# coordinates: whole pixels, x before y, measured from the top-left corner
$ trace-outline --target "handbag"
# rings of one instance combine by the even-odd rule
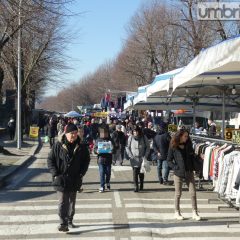
[[[144,157],[141,165],[140,173],[146,173],[151,171],[151,168],[148,160]]]

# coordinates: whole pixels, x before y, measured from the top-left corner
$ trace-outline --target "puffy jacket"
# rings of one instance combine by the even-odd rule
[[[63,135],[61,141],[60,141],[53,145],[51,152],[49,154],[47,162],[49,170],[52,175],[54,189],[57,191],[75,191],[79,190],[82,182],[82,178],[87,172],[90,161],[90,156],[89,151],[86,144],[80,144],[80,139],[78,138],[72,155],[71,156],[65,143],[66,139],[65,135]]]

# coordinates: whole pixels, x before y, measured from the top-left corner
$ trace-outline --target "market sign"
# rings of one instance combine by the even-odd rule
[[[96,112],[91,115],[94,117],[104,118],[108,116],[108,112]]]
[[[171,124],[169,124],[168,127],[168,132],[177,132],[177,125]]]
[[[233,130],[235,130],[235,128],[225,128],[225,140],[228,141],[232,141],[233,134]]]
[[[232,133],[232,141],[233,143],[240,144],[240,130],[239,129],[237,130],[233,130]]]

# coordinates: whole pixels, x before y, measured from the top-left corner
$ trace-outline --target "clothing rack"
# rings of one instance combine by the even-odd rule
[[[220,196],[220,194],[219,193],[217,199],[208,199],[208,203],[211,203],[213,201],[221,201],[227,204],[229,206],[218,206],[218,211],[221,211],[221,209],[234,209],[239,211],[239,224],[240,222],[240,207],[236,206],[234,203],[227,199]],[[222,140],[223,139],[218,139],[206,137],[193,135],[190,135],[190,137],[194,140],[199,140],[203,142],[213,142],[217,144],[229,144],[235,146],[239,146],[239,145],[230,141]],[[229,229],[229,222],[227,222],[227,226]]]
[[[227,141],[222,139],[216,138],[212,138],[200,136],[194,135],[190,135],[191,139],[198,140],[205,142],[214,142],[220,144],[225,144],[225,143],[233,145],[239,145],[235,143],[230,142],[232,141]]]

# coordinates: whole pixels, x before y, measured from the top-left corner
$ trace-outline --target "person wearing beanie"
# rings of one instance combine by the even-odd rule
[[[75,211],[75,206],[77,191],[80,191],[82,183],[82,178],[87,172],[90,160],[90,156],[89,151],[86,145],[80,143],[80,139],[78,135],[78,129],[76,125],[72,123],[68,123],[65,128],[65,132],[62,136],[59,142],[56,142],[53,146],[49,154],[47,162],[49,171],[52,175],[52,184],[54,188],[57,192],[59,202],[58,209],[58,214],[60,218],[60,225],[58,226],[58,230],[64,232],[69,231],[68,227],[74,228],[78,226],[73,224],[73,219]]]

